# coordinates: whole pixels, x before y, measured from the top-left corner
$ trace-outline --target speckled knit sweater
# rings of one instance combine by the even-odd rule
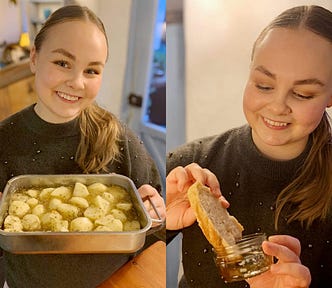
[[[16,114],[0,123],[0,191],[2,191],[8,179],[14,176],[25,174],[73,174],[82,172],[74,159],[80,136],[76,120],[62,124],[51,124],[44,121],[34,112],[33,105]],[[94,288],[108,277],[128,260],[130,255],[121,254],[77,255],[17,255],[4,252],[6,279],[10,288],[71,288],[75,287],[86,288]],[[143,144],[129,129],[124,129],[120,144],[120,148],[122,155],[121,163],[113,163],[109,165],[110,171],[130,177],[138,188],[145,183],[149,183],[160,190],[160,179],[156,167],[144,148]]]
[[[294,177],[297,170],[301,166],[309,151],[310,145],[309,143],[304,152],[295,159],[288,161],[275,161],[265,158],[257,149],[252,140],[250,127],[246,126],[230,130],[221,135],[199,139],[183,146],[168,155],[167,168],[168,172],[177,166],[184,166],[190,163],[194,162],[214,172],[219,180],[223,194],[231,204],[229,212],[236,217],[245,229],[243,234],[249,234],[257,232],[264,232],[268,235],[277,234],[286,234],[294,236],[300,240],[302,245],[301,262],[310,269],[312,277],[311,288],[332,287],[332,219],[331,214],[324,224],[316,221],[309,230],[303,229],[297,221],[288,225],[283,216],[280,220],[278,233],[274,228],[274,219],[275,201],[277,196],[283,188],[287,186]],[[226,285],[221,279],[213,261],[211,247],[205,238],[196,222],[195,224],[180,231],[167,231],[168,241],[178,232],[183,232],[182,252],[184,272],[187,284],[181,287],[207,287],[211,288],[230,287],[250,287],[245,281]]]

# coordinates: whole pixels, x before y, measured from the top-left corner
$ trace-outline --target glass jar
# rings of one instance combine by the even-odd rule
[[[265,233],[258,233],[245,236],[234,245],[226,247],[223,249],[218,249],[214,248],[214,259],[222,278],[226,283],[231,282],[240,281],[260,274],[268,270],[273,262],[273,257],[265,254],[262,249],[262,242],[267,239]]]

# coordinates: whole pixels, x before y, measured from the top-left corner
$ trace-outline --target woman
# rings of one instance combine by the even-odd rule
[[[287,10],[281,14],[262,31],[254,45],[249,78],[244,92],[243,109],[249,125],[230,130],[220,135],[199,139],[181,147],[169,155],[168,161],[167,192],[167,227],[170,239],[180,231],[183,233],[183,256],[184,276],[179,287],[226,287],[220,277],[214,263],[211,247],[200,230],[186,196],[187,189],[194,181],[199,180],[210,187],[217,198],[222,194],[230,203],[229,210],[245,228],[244,234],[263,232],[270,236],[269,241],[263,243],[264,251],[278,260],[269,271],[253,278],[227,287],[258,287],[329,287],[332,282],[332,249],[331,245],[332,231],[331,203],[332,195],[332,161],[331,128],[326,110],[332,103],[332,12],[317,6],[302,6]],[[223,206],[228,207],[227,201],[222,200]]]
[[[139,139],[110,113],[97,105],[95,100],[101,84],[103,71],[108,55],[108,44],[103,24],[97,16],[87,8],[78,6],[66,6],[54,12],[48,19],[36,37],[30,55],[31,70],[35,75],[36,92],[38,97],[37,103],[3,121],[0,125],[0,160],[0,185],[2,190],[11,177],[23,174],[48,174],[117,173],[130,177],[138,188],[142,198],[150,197],[162,216],[166,215],[163,200],[159,194],[161,187],[159,174],[155,165]],[[22,287],[95,287],[106,279],[115,271],[130,259],[130,255],[123,254],[77,255],[59,255],[55,254],[41,255],[17,255],[4,251],[5,275],[9,288]],[[152,217],[156,218],[155,212],[148,208]]]

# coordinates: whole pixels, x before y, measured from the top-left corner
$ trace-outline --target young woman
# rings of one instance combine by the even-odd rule
[[[108,46],[106,34],[102,23],[93,12],[86,8],[78,6],[66,6],[54,12],[46,22],[36,37],[31,52],[31,69],[35,76],[36,91],[38,96],[37,103],[3,121],[0,125],[0,192],[11,177],[23,174],[68,174],[91,173],[108,173],[113,172],[130,177],[138,188],[142,198],[149,196],[161,214],[166,215],[163,200],[159,194],[161,188],[160,179],[156,166],[137,137],[110,113],[97,105],[95,100],[101,84],[103,71],[108,55]],[[77,255],[16,255],[4,251],[5,275],[9,288],[22,287],[69,287],[81,287],[94,288],[129,260],[130,255],[121,254]],[[153,211],[149,211],[153,218],[157,217]]]
[[[331,212],[332,196],[332,134],[326,108],[332,106],[332,12],[317,6],[303,6],[290,9],[281,14],[262,31],[254,45],[249,78],[244,92],[243,109],[249,125],[230,130],[220,135],[199,139],[181,147],[168,156],[167,196],[167,226],[169,239],[180,231],[183,233],[182,250],[184,274],[180,287],[250,287],[308,287],[330,287],[332,282],[332,216]],[[266,253],[275,257],[276,261],[269,271],[245,281],[226,286],[220,277],[214,263],[211,248],[198,226],[194,215],[186,196],[187,189],[196,179],[208,185],[218,198],[222,194],[228,201],[221,201],[244,227],[244,234],[263,232],[270,236],[269,241],[263,243],[263,248]]]

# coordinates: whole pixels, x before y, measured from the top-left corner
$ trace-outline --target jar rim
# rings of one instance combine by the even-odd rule
[[[233,245],[217,248],[213,248],[213,251],[221,256],[226,256],[235,252],[239,252],[242,249],[250,248],[251,246],[259,244],[261,245],[262,242],[267,239],[266,234],[262,232],[258,232],[260,233],[255,233],[246,235],[244,236]]]

